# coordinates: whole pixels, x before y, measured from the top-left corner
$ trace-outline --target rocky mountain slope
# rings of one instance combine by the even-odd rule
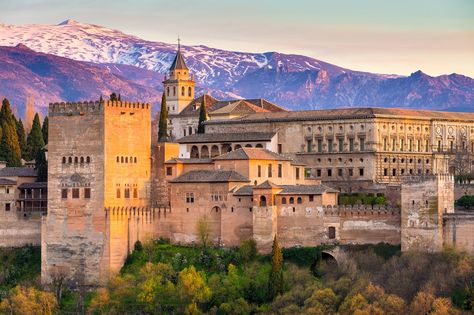
[[[305,56],[283,54],[275,52],[259,53],[235,52],[201,46],[181,46],[188,65],[195,74],[199,89],[221,98],[230,97],[263,97],[291,109],[328,108],[335,107],[370,106],[417,108],[426,108],[442,110],[463,110],[472,111],[474,104],[474,79],[456,74],[433,77],[418,71],[409,76],[388,75],[360,72],[347,69]],[[172,61],[176,50],[176,45],[149,41],[115,30],[96,25],[81,23],[71,20],[55,25],[10,25],[0,24],[0,45],[13,46],[22,43],[37,51],[69,58],[80,61],[96,63],[110,72],[138,85],[161,90],[161,80]],[[130,98],[139,96],[130,93]],[[0,94],[5,93],[0,86]]]

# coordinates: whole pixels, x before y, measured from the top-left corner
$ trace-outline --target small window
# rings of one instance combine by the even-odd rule
[[[84,157],[80,157],[80,163],[83,164],[84,162]]]
[[[188,97],[191,97],[192,95],[192,91],[191,87],[188,87]]]
[[[268,177],[271,178],[272,176],[272,164],[268,164]]]
[[[261,177],[261,165],[258,165],[257,168],[257,176],[260,177]]]
[[[79,188],[73,188],[72,191],[72,198],[74,199],[78,199],[80,196],[80,192]]]
[[[184,96],[185,96],[185,87],[183,86],[181,90],[181,95]]]
[[[281,178],[282,176],[282,164],[278,164],[278,177]]]
[[[332,169],[327,169],[327,175],[328,177],[332,177]]]
[[[135,188],[133,190],[133,198],[138,198],[138,190],[139,189]]]
[[[91,189],[89,188],[84,188],[84,198],[89,199],[91,198]]]
[[[62,159],[62,163],[65,164],[66,162],[66,157],[63,157]]]
[[[11,204],[10,203],[6,203],[5,206],[5,211],[10,211],[11,209]]]
[[[116,158],[116,162],[119,163],[120,162],[120,158],[118,155]]]
[[[124,163],[124,158],[125,157],[121,156],[121,163]]]
[[[134,157],[134,163],[137,163],[137,157]]]
[[[294,199],[295,198],[291,197],[289,199],[289,204],[294,204]]]
[[[309,197],[309,201],[312,202],[314,201],[314,195],[310,195]]]
[[[172,167],[166,167],[166,174],[167,176],[171,176],[172,174]]]
[[[186,203],[194,203],[194,193],[190,192],[191,193],[186,193]]]
[[[68,197],[68,189],[61,189],[61,198],[63,199],[67,199]]]
[[[286,198],[284,196],[282,199],[282,204],[286,204],[287,202]]]
[[[10,188],[8,187],[6,187],[6,194],[10,194]]]
[[[125,163],[128,163],[128,157],[125,157]]]
[[[116,198],[121,198],[121,190],[122,189],[118,188],[116,190]]]
[[[129,188],[125,188],[124,191],[124,198],[129,199],[130,197],[130,190]]]
[[[68,163],[71,164],[72,162],[72,157],[69,157],[68,159]]]
[[[335,227],[328,227],[328,238],[331,239],[335,239],[336,237],[336,231]]]
[[[297,180],[300,179],[300,168],[297,167],[295,170],[296,174],[296,178]]]
[[[78,157],[74,157],[74,163],[77,164],[78,164],[78,160],[79,161]]]
[[[321,169],[316,169],[316,175],[317,177],[321,177]]]
[[[359,176],[364,176],[364,168],[360,168],[359,171]]]
[[[339,168],[337,171],[338,171],[338,176],[341,177],[343,176],[343,170]]]
[[[299,197],[297,199],[297,204],[302,204],[302,199],[303,198]]]

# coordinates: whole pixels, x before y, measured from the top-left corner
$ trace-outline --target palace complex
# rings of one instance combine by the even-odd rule
[[[5,207],[0,216],[0,239],[2,246],[17,246],[28,243],[42,244],[42,282],[49,283],[59,274],[66,274],[72,285],[96,286],[105,282],[110,274],[118,271],[136,241],[162,237],[181,244],[200,243],[199,225],[204,222],[212,244],[216,246],[238,246],[242,240],[253,238],[261,252],[269,252],[275,234],[283,246],[314,246],[322,244],[371,244],[383,242],[399,245],[405,250],[415,248],[436,252],[448,244],[474,253],[474,215],[454,210],[455,195],[454,174],[467,174],[472,172],[474,147],[474,114],[380,108],[356,108],[304,111],[290,111],[263,99],[218,100],[208,95],[195,96],[194,78],[179,50],[163,83],[169,113],[167,142],[152,142],[151,104],[119,101],[59,103],[49,104],[48,176],[47,191],[44,184],[34,183],[34,170],[24,171],[0,166],[0,206]],[[344,193],[359,193],[383,197],[376,203],[339,204]],[[207,108],[207,119],[204,133],[197,133],[201,107]],[[44,215],[35,220],[33,214],[39,211]]]

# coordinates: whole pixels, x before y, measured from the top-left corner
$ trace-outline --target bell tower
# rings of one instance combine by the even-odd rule
[[[195,86],[194,75],[191,75],[185,61],[180,49],[180,40],[178,37],[178,50],[174,60],[169,70],[169,74],[165,78],[163,82],[164,86],[164,93],[166,93],[166,98],[168,109],[168,113],[171,115],[175,115],[180,113],[194,98]]]

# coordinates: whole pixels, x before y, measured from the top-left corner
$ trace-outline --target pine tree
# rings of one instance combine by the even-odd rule
[[[99,104],[103,104],[103,99],[102,95],[100,95],[99,102]]]
[[[17,129],[16,127],[17,133],[17,135],[20,147],[21,153],[21,158],[26,159],[26,157],[29,151],[26,141],[26,135],[23,123],[21,119],[17,122]]]
[[[269,293],[271,298],[275,297],[279,294],[283,293],[284,282],[283,277],[283,258],[281,250],[278,243],[277,236],[275,235],[272,248],[272,267],[270,272],[269,281]]]
[[[166,142],[168,139],[167,123],[168,117],[168,111],[166,101],[166,96],[164,92],[162,95],[162,99],[160,113],[159,123],[158,140],[160,142]]]
[[[30,148],[30,151],[28,157],[29,160],[35,158],[39,150],[43,148],[45,144],[43,138],[42,130],[40,120],[38,114],[36,113],[33,121],[32,128],[27,138],[27,143]]]
[[[110,95],[109,100],[112,101],[118,101],[118,98],[116,93],[114,92],[111,94]]]
[[[47,144],[48,142],[48,138],[49,120],[47,115],[44,119],[42,127],[42,132],[44,143]]]
[[[120,101],[121,101],[121,96],[119,92],[117,100]]]
[[[42,148],[37,151],[37,154],[35,158],[35,164],[36,164],[35,168],[37,171],[37,182],[47,182],[48,168],[47,160],[46,159],[45,150]]]
[[[205,95],[203,95],[203,101],[201,102],[200,109],[199,120],[197,133],[204,133],[205,131],[204,122],[208,119],[207,114],[207,112],[205,104]]]
[[[8,99],[4,98],[2,102],[2,107],[0,111],[0,126],[2,130],[0,142],[0,160],[3,160],[7,162],[7,166],[21,166],[21,153],[20,144],[18,138],[17,129],[17,122],[15,118],[12,113],[10,104]]]

